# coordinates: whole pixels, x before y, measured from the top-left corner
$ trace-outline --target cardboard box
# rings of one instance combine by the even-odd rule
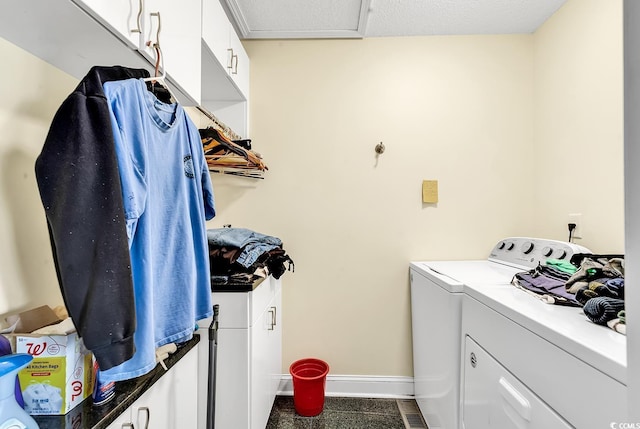
[[[65,414],[81,403],[92,391],[92,355],[84,346],[75,332],[67,335],[50,335],[12,334],[15,344],[14,352],[31,354],[34,358],[30,365],[20,371],[18,375],[25,404],[25,410],[32,415],[54,415]]]

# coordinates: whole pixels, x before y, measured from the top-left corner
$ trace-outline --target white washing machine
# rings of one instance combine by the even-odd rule
[[[509,237],[497,243],[486,260],[448,261],[416,261],[410,263],[415,398],[430,429],[461,429],[461,361],[464,347],[462,323],[463,297],[471,284],[477,291],[498,289],[511,290],[516,289],[510,283],[515,273],[528,270],[547,258],[568,259],[575,253],[589,253],[588,249],[571,243],[523,237]],[[536,300],[524,292],[516,290],[531,299]]]

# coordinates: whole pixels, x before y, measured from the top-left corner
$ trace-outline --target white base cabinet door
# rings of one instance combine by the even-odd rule
[[[251,330],[251,383],[250,387],[251,407],[251,429],[262,429],[266,426],[276,393],[278,389],[281,375],[282,356],[281,347],[282,342],[281,319],[281,290],[278,286],[273,297],[264,309],[257,317]],[[279,281],[272,279],[274,283]]]
[[[213,292],[212,297],[213,303],[219,305],[219,319],[217,353],[217,364],[215,386],[215,428],[252,429],[265,429],[280,382],[282,367],[281,281],[268,277],[251,292]],[[206,395],[205,381],[210,373],[208,351],[200,350],[200,357],[200,396]],[[206,401],[200,400],[198,428],[206,429]],[[203,346],[207,345],[210,319],[199,323]]]
[[[203,345],[199,343],[142,395],[121,415],[109,425],[107,429],[124,429],[129,428],[154,429],[197,428],[198,400],[198,361],[199,357],[198,348]]]

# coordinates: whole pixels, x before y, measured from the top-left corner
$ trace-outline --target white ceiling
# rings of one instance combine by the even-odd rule
[[[499,34],[532,33],[566,2],[566,0],[222,0],[241,38],[249,39],[314,38],[352,38],[396,36],[471,34]]]

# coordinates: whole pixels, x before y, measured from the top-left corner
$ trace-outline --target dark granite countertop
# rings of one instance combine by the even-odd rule
[[[249,292],[254,290],[266,279],[262,278],[259,278],[253,282],[249,282],[243,283],[236,282],[216,283],[212,281],[211,285],[211,289],[213,293],[218,292]]]
[[[120,415],[167,372],[158,364],[150,373],[137,378],[116,383],[115,392],[115,397],[103,405],[94,406],[90,396],[82,403],[65,415],[49,416],[33,416],[41,429],[104,429]],[[178,346],[178,350],[164,361],[169,370],[200,341],[199,335],[195,334],[192,339]]]

